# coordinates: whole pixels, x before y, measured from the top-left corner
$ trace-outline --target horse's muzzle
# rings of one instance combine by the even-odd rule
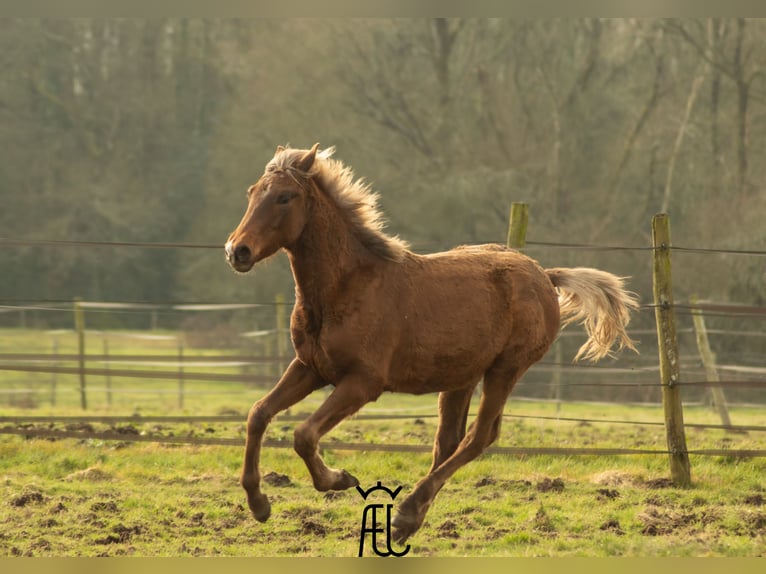
[[[235,270],[239,272],[247,272],[252,268],[255,262],[253,258],[253,255],[249,247],[243,244],[233,245],[232,242],[227,242],[225,246],[226,259]]]

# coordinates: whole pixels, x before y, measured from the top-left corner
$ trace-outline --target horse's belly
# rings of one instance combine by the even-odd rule
[[[427,357],[413,357],[406,360],[402,357],[398,361],[394,357],[394,364],[389,382],[392,391],[416,394],[447,391],[462,388],[477,382],[492,363],[493,357],[485,352],[473,352],[469,353],[452,353],[448,354],[440,353]]]

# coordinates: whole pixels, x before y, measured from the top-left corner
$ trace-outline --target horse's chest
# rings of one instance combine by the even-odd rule
[[[357,324],[349,323],[344,315],[339,313],[326,314],[320,320],[304,309],[294,314],[292,337],[297,356],[305,364],[311,368],[326,382],[334,384],[342,377],[357,368],[359,364],[368,364],[370,358],[365,351],[369,346],[369,329],[359,329]]]
[[[336,380],[338,371],[336,361],[328,351],[326,343],[322,341],[322,328],[320,323],[313,320],[308,314],[298,313],[293,318],[292,338],[296,353],[299,359],[313,370],[324,380],[331,383]]]
[[[296,344],[296,352],[299,359],[313,370],[324,380],[330,383],[335,383],[338,373],[338,366],[328,353],[322,346],[317,338],[305,337],[300,345]]]

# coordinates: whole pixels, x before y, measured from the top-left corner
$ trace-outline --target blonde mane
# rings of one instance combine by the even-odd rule
[[[279,148],[272,159],[266,167],[267,171],[284,171],[299,183],[299,178],[306,180],[313,179],[320,190],[326,193],[345,214],[354,234],[370,251],[387,260],[400,261],[408,251],[410,244],[396,236],[390,236],[383,231],[385,224],[384,216],[378,207],[379,195],[361,178],[356,179],[352,169],[332,157],[336,148],[333,146],[317,152],[316,157],[310,170],[306,172],[297,167],[298,162],[308,150],[302,150],[289,148]]]

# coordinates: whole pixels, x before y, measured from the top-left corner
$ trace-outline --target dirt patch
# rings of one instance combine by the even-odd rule
[[[325,536],[327,533],[327,528],[322,524],[312,520],[303,520],[301,527],[301,533],[305,535],[312,535]]]
[[[24,507],[30,504],[40,503],[44,501],[44,496],[40,492],[34,491],[29,491],[21,494],[11,499],[10,502],[11,506],[18,507]]]
[[[440,538],[450,538],[457,539],[461,537],[457,529],[457,524],[451,520],[447,520],[437,527],[437,531]]]
[[[673,487],[673,483],[671,479],[667,478],[657,478],[645,481],[645,487],[653,489],[660,489],[669,488]]]
[[[203,524],[203,522],[205,514],[203,512],[199,512],[192,515],[189,520],[192,525],[198,526]]]
[[[92,424],[88,423],[70,423],[65,425],[65,430],[70,431],[80,431],[84,432],[91,433],[95,432],[95,429]]]
[[[478,488],[496,484],[496,480],[490,477],[484,477],[475,483],[474,486]]]
[[[563,480],[559,478],[551,479],[547,477],[541,481],[536,484],[537,491],[542,492],[562,492],[564,489],[564,484]]]
[[[756,493],[756,494],[746,496],[743,501],[746,504],[756,506],[760,506],[764,505],[764,496],[760,494]]]
[[[698,520],[698,516],[694,513],[675,510],[663,510],[652,507],[641,513],[636,517],[643,525],[642,534],[653,536],[667,535],[672,534],[677,530],[685,528],[694,523]]]
[[[62,503],[64,502],[59,501],[48,510],[49,514],[58,514],[67,510],[67,507]]]
[[[622,529],[620,524],[618,520],[614,519],[610,519],[602,524],[599,529],[603,531],[607,531],[621,536],[625,534],[624,530]]]
[[[107,544],[125,543],[132,539],[133,536],[140,534],[143,530],[141,526],[135,525],[130,527],[120,524],[119,524],[112,529],[112,533],[103,538],[96,539],[93,543],[102,545]]]
[[[602,488],[597,490],[599,500],[613,500],[619,497],[620,495],[619,491],[615,489]]]
[[[111,501],[99,501],[101,502],[96,502],[91,505],[90,510],[95,513],[104,512],[118,512],[118,508],[115,502]]]
[[[751,536],[762,535],[766,530],[766,513],[760,512],[753,513],[747,513],[744,517],[743,523],[749,528],[749,533]]]
[[[274,472],[269,472],[263,477],[263,481],[271,486],[282,487],[292,486],[293,485],[290,479],[287,475],[281,474]]]
[[[111,429],[116,433],[126,435],[139,435],[140,431],[133,425],[129,424],[130,425],[125,425],[115,426]]]

